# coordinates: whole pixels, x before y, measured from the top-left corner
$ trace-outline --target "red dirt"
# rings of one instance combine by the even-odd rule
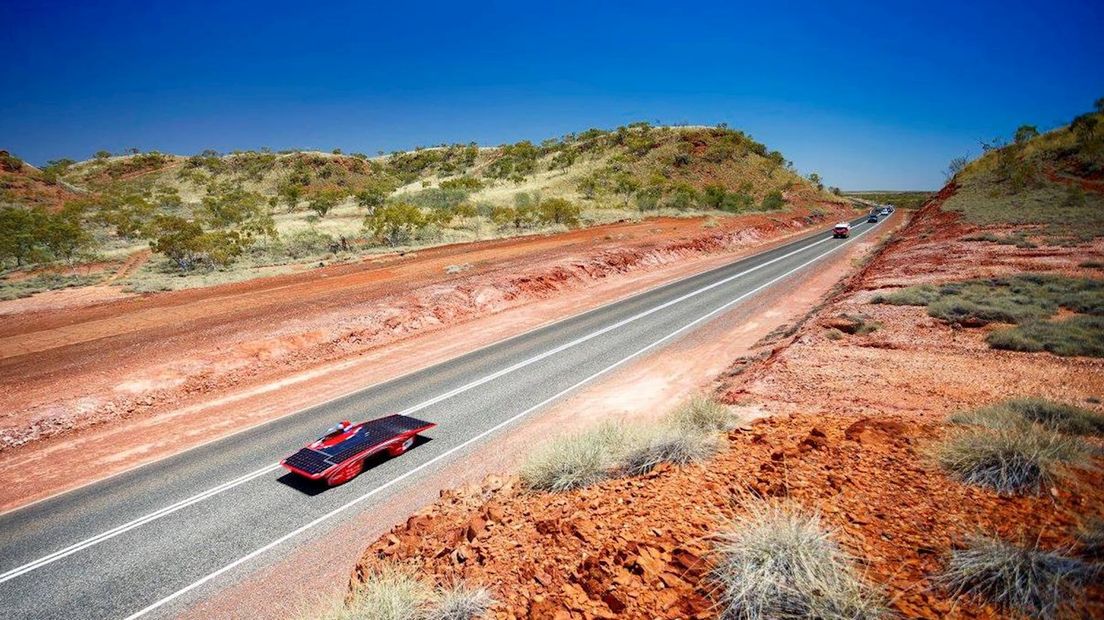
[[[801,212],[718,220],[717,228],[704,228],[701,220],[665,219],[600,227],[563,234],[444,247],[241,283],[88,304],[59,313],[40,305],[8,315],[0,327],[0,432],[0,476],[11,482],[0,493],[0,507],[9,508],[86,481],[44,465],[79,456],[93,479],[347,392],[350,385],[367,385],[452,356],[534,326],[722,262],[842,213],[810,218]],[[175,433],[146,433],[151,439],[120,458],[111,447],[122,436],[138,436],[171,420]],[[473,265],[461,274],[448,275],[445,268],[456,263]],[[440,339],[441,329],[462,324],[468,328]]]
[[[380,561],[412,561],[429,579],[444,583],[460,578],[491,588],[499,601],[492,618],[714,618],[706,572],[710,567],[708,536],[741,508],[736,500],[758,496],[789,499],[818,512],[856,559],[863,579],[887,591],[892,610],[905,617],[1003,617],[1000,611],[971,598],[953,600],[931,580],[943,568],[948,552],[968,534],[981,531],[1050,548],[1073,545],[1075,528],[1089,518],[1104,516],[1104,486],[1100,469],[1079,473],[1042,496],[1006,497],[955,482],[932,464],[927,451],[948,429],[943,420],[947,413],[1017,395],[1036,395],[1084,405],[1104,393],[1104,359],[990,351],[983,341],[984,329],[951,329],[916,308],[868,304],[875,290],[889,286],[976,277],[1024,266],[1056,271],[1076,271],[1078,261],[1103,255],[1097,245],[1039,258],[1027,250],[992,243],[982,252],[962,238],[975,231],[932,203],[877,258],[848,281],[846,289],[813,315],[785,346],[778,346],[762,364],[735,365],[718,390],[725,400],[774,414],[745,431],[730,434],[728,451],[704,467],[662,468],[644,477],[614,480],[577,492],[554,495],[524,492],[508,477],[452,492],[371,545],[353,575],[351,588]],[[827,330],[842,314],[867,316],[883,326],[872,333],[829,339]],[[1087,590],[1086,618],[1104,615],[1104,589],[1098,583]]]

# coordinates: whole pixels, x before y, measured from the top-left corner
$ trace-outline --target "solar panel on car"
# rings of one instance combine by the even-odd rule
[[[322,472],[334,465],[329,461],[326,454],[307,448],[303,448],[285,459],[286,463],[302,471],[312,474],[317,474]]]
[[[332,466],[340,463],[373,446],[387,441],[397,436],[432,425],[428,422],[407,416],[396,414],[368,422],[357,430],[356,434],[339,444],[326,448],[315,449],[304,448],[286,460],[288,464],[313,474],[322,472]],[[306,466],[300,466],[298,462],[303,462]]]

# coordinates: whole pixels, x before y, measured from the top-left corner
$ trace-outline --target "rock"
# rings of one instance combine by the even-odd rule
[[[473,516],[469,521],[466,528],[465,535],[466,539],[470,542],[474,540],[486,531],[487,522],[482,517],[478,516]]]
[[[602,597],[602,600],[609,608],[613,613],[618,614],[622,613],[627,607],[627,603],[621,594],[615,590],[607,591]]]

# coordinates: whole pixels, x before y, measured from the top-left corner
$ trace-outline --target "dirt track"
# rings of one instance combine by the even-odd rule
[[[0,407],[6,412],[0,424],[0,474],[13,482],[30,484],[20,472],[35,470],[35,485],[5,492],[0,505],[8,507],[81,482],[43,469],[45,464],[81,454],[99,476],[348,391],[351,381],[361,385],[420,367],[522,330],[700,269],[839,216],[835,213],[810,219],[801,211],[773,217],[755,216],[718,220],[719,226],[689,219],[664,219],[612,225],[563,234],[447,247],[237,284],[115,300],[51,312],[45,298],[25,311],[9,315],[0,328]],[[432,340],[416,339],[462,323],[466,328]],[[121,454],[115,446],[134,436],[149,437]],[[446,272],[451,265],[465,266],[459,274]],[[171,422],[174,433],[158,432]]]

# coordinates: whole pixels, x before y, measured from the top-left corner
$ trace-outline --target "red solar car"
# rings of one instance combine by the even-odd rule
[[[399,456],[413,445],[417,435],[436,426],[437,424],[406,416],[395,414],[353,425],[346,420],[332,428],[323,436],[281,461],[282,466],[299,475],[312,480],[324,480],[328,486],[335,486],[345,483],[360,474],[367,458],[385,449],[390,456]]]

